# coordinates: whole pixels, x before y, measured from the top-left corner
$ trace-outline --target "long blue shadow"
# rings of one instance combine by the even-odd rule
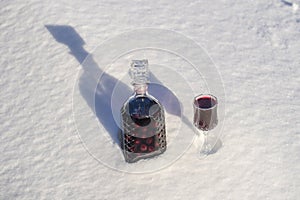
[[[82,66],[84,71],[79,80],[79,84],[80,92],[83,97],[91,109],[95,114],[106,130],[110,135],[115,144],[120,145],[119,140],[119,128],[113,116],[111,105],[113,92],[116,84],[119,84],[120,92],[121,92],[129,97],[133,93],[132,89],[122,82],[101,70],[93,58],[83,47],[85,42],[72,26],[65,25],[44,25],[52,35],[56,41],[65,45],[69,48],[70,52]],[[166,111],[167,112],[173,115],[181,116],[180,102],[176,96],[167,88],[151,73],[150,80],[157,84],[149,84],[149,92],[162,103]],[[88,55],[89,57],[88,62],[84,62]],[[97,85],[96,91],[92,86]],[[100,75],[102,75],[100,81],[98,82]]]

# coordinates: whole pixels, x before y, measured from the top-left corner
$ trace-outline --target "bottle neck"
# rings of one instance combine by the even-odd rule
[[[148,88],[148,84],[144,83],[145,84],[134,84],[133,87],[134,85],[134,90],[136,95],[145,95],[147,92]]]

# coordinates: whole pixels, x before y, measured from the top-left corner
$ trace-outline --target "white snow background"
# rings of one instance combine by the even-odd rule
[[[263,0],[257,1],[212,0],[208,1],[184,0],[176,1],[137,1],[121,0],[103,1],[99,0],[77,1],[25,1],[0,1],[0,67],[0,101],[0,199],[245,199],[300,199],[300,125],[299,121],[300,101],[300,1]],[[85,52],[70,52],[79,48],[73,45],[79,41],[71,37],[68,45],[56,40],[46,26],[57,25],[72,27],[83,40],[79,42],[89,54],[99,44],[109,38],[129,30],[145,27],[162,28],[176,31],[192,39],[206,49],[216,65],[223,79],[226,96],[226,120],[223,128],[222,149],[200,161],[191,149],[172,165],[157,172],[142,174],[132,174],[110,169],[97,161],[85,150],[77,134],[72,113],[73,87]]]

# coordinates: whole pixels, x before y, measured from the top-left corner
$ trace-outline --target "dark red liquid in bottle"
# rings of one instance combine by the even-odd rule
[[[125,104],[121,111],[122,119],[122,132],[121,145],[123,148],[124,157],[127,162],[134,162],[140,159],[152,157],[158,155],[162,153],[166,150],[166,136],[165,129],[164,112],[162,106],[155,100],[150,97],[146,96],[141,96],[139,97],[135,97],[129,100],[128,104]]]

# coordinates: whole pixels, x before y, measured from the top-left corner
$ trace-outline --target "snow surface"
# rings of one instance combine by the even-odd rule
[[[299,1],[264,0],[254,1],[213,0],[209,1],[126,1],[101,1],[97,0],[79,1],[24,1],[0,1],[1,59],[0,93],[1,97],[0,116],[1,125],[0,130],[0,199],[205,199],[300,199],[300,124],[299,120],[300,102],[300,20]],[[226,119],[223,129],[222,147],[215,153],[202,160],[197,159],[195,148],[191,148],[173,164],[163,169],[150,173],[133,174],[112,169],[100,163],[87,152],[78,135],[73,116],[73,89],[81,69],[80,62],[102,42],[121,33],[141,27],[150,27],[174,30],[192,39],[206,49],[216,65],[223,79],[226,96]],[[64,32],[69,33],[67,38],[60,38],[59,29],[54,29],[59,25],[65,27]],[[108,154],[103,147],[103,155]],[[121,159],[118,164],[124,165]]]

